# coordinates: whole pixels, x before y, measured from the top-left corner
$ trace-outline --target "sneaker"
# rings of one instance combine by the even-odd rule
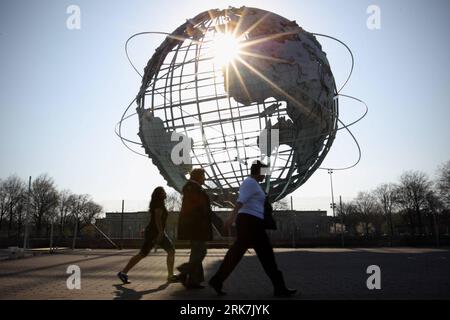
[[[167,281],[170,282],[182,282],[182,277],[179,276],[181,275],[171,275],[173,276],[168,276]]]
[[[128,284],[132,282],[129,282],[127,274],[123,273],[124,272],[119,272],[117,275],[119,278],[123,283],[124,284]]]
[[[277,297],[289,297],[294,295],[297,291],[296,289],[291,289],[284,287],[286,288],[279,289],[275,289],[274,292],[274,296]]]
[[[223,296],[226,295],[226,292],[222,291],[222,283],[219,283],[212,278],[208,283],[210,287],[212,287],[219,296]]]

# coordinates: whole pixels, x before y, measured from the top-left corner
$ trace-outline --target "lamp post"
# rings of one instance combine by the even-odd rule
[[[333,171],[332,169],[328,169],[328,174],[330,174],[331,192],[332,200],[332,204],[331,202],[330,206],[332,209],[333,214],[333,218],[334,232],[336,236],[336,228],[335,213],[336,203],[335,205],[334,198],[333,184],[332,177]]]
[[[26,248],[27,250],[28,242],[29,225],[28,220],[30,215],[30,211],[31,193],[31,175],[29,178],[28,191],[27,198],[27,202],[26,206],[27,206],[25,217],[25,225],[24,240],[23,245],[24,255],[25,253]]]
[[[345,247],[344,238],[345,227],[344,222],[344,215],[342,207],[342,198],[343,197],[339,196],[340,204],[340,209],[339,209],[341,217],[341,237],[342,247]]]
[[[57,215],[52,215],[52,217],[50,219],[51,225],[50,238],[49,249],[49,253],[54,253],[54,240],[53,242],[54,234],[54,230],[55,216]]]
[[[76,212],[75,217],[75,221],[73,237],[72,246],[72,250],[75,250],[76,243],[76,239],[78,234],[78,221],[79,217],[78,216],[78,212]]]
[[[124,200],[122,200],[122,204],[121,219],[120,237],[121,237],[120,248],[122,251],[123,247],[123,241],[124,233],[123,235],[124,218]]]
[[[292,231],[292,245],[294,249],[296,246],[296,239],[295,241],[296,235],[296,228],[297,230],[296,219],[295,214],[293,208],[293,199],[291,195],[290,199],[291,207],[291,217],[293,221]]]

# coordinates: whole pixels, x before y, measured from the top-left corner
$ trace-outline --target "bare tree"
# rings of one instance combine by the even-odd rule
[[[426,196],[431,189],[432,184],[425,173],[418,171],[408,171],[401,175],[400,180],[400,184],[397,190],[398,203],[405,209],[410,221],[412,233],[415,234],[415,221],[417,221],[418,230],[419,234],[423,235],[423,225],[421,211],[425,209],[427,205]],[[413,214],[415,214],[415,219],[413,218]]]
[[[87,203],[91,200],[89,195],[85,194],[78,194],[73,195],[73,206],[71,214],[72,219],[75,219],[76,221],[80,221],[82,216],[83,210],[85,210],[85,207]]]
[[[442,200],[434,190],[430,190],[426,195],[426,208],[425,212],[428,219],[428,223],[432,234],[436,237],[437,241],[437,245],[439,245],[439,216],[443,211],[445,206]]]
[[[80,217],[80,221],[82,225],[80,229],[87,225],[92,224],[90,223],[94,220],[92,219],[98,218],[99,215],[103,210],[102,206],[98,204],[91,200],[88,200],[84,205],[81,211]]]
[[[73,219],[74,227],[73,236],[72,249],[75,249],[77,235],[78,235],[79,228],[79,224],[81,213],[85,204],[89,201],[88,195],[75,195],[74,198],[74,202],[73,209],[71,215],[72,221]]]
[[[78,228],[82,228],[88,224],[102,212],[103,208],[98,204],[93,201],[89,195],[77,195],[68,190],[64,190],[60,193],[56,188],[53,179],[47,175],[41,175],[32,182],[31,191],[29,195],[24,183],[18,176],[13,175],[3,180],[0,178],[0,231],[5,219],[9,221],[8,230],[8,236],[10,236],[12,230],[17,231],[17,235],[20,236],[24,221],[25,211],[28,205],[29,198],[30,213],[34,221],[35,231],[37,236],[43,236],[43,227],[47,228],[47,236],[53,224],[58,223],[60,226],[60,236],[64,230],[67,223],[75,222],[75,237]]]
[[[438,169],[438,178],[436,182],[436,186],[440,197],[442,202],[443,202],[447,209],[450,209],[450,161],[449,161],[444,164]]]
[[[93,218],[95,218],[102,212],[103,208],[92,200],[90,196],[86,194],[80,195],[73,195],[74,203],[72,209],[71,217],[74,223],[74,228],[72,248],[75,248],[76,239],[79,231],[87,225],[88,225],[92,222]]]
[[[357,211],[356,205],[352,202],[345,203],[343,201],[342,206],[337,207],[340,209],[337,211],[337,215],[339,222],[342,219],[344,222],[345,230],[349,232],[348,233],[352,235],[356,235],[357,233],[357,227],[360,222],[360,216]],[[343,215],[343,217],[340,216]]]
[[[2,225],[3,221],[3,218],[7,211],[7,207],[6,202],[7,204],[7,198],[6,193],[4,187],[4,183],[0,178],[0,232],[1,230]]]
[[[27,204],[28,200],[27,192],[25,188],[24,188],[22,193],[20,194],[20,198],[16,206],[15,210],[15,214],[17,221],[17,236],[20,237],[21,232],[24,221],[24,217]]]
[[[392,247],[392,241],[394,232],[392,214],[393,210],[397,203],[397,185],[390,183],[386,184],[383,184],[376,188],[374,193],[385,216],[387,220],[390,238],[390,244]]]
[[[355,200],[354,199],[354,204],[364,226],[366,236],[368,237],[370,233],[370,226],[374,219],[373,219],[377,209],[377,203],[375,197],[371,194],[367,192],[359,192]]]
[[[36,232],[37,236],[41,236],[42,223],[44,222],[47,215],[51,215],[56,209],[58,205],[59,195],[55,187],[53,179],[46,175],[41,175],[32,182],[31,195],[31,203],[33,208],[33,212],[34,218],[36,225]]]
[[[7,178],[3,183],[3,188],[6,195],[6,206],[9,213],[8,236],[9,237],[13,226],[14,220],[16,214],[21,215],[23,207],[20,203],[24,198],[25,188],[24,182],[16,175],[12,175]],[[17,209],[19,209],[20,213],[17,212]]]
[[[58,210],[59,220],[60,236],[64,235],[63,234],[67,219],[72,213],[75,207],[76,201],[76,195],[75,195],[69,190],[64,190],[59,193],[59,197]]]

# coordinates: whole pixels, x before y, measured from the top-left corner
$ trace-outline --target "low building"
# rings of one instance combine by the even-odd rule
[[[273,230],[269,231],[269,235],[273,241],[283,242],[294,241],[307,238],[316,238],[330,235],[331,217],[326,216],[326,211],[287,211],[274,211],[273,215],[277,225],[277,230]],[[112,239],[120,239],[123,231],[123,239],[139,239],[143,237],[144,231],[150,220],[150,214],[147,212],[125,212],[124,214],[116,212],[107,212],[105,218],[97,220],[97,226]],[[179,212],[170,212],[167,221],[166,231],[172,239],[176,239],[178,216]],[[216,214],[223,222],[229,214],[229,211],[217,211]],[[219,231],[219,225],[214,231],[214,239],[219,241],[223,238]]]

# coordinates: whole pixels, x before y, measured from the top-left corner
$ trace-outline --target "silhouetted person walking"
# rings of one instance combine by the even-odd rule
[[[132,257],[124,269],[117,274],[120,279],[123,283],[129,283],[127,273],[140,261],[147,256],[153,247],[157,244],[167,252],[167,267],[168,273],[167,282],[175,282],[179,280],[178,276],[173,274],[175,251],[174,245],[165,232],[165,229],[168,213],[165,206],[166,193],[163,187],[156,187],[152,194],[149,209],[151,216],[150,222],[145,230],[145,239],[142,247],[138,255]]]
[[[248,248],[253,247],[266,273],[271,280],[274,287],[274,295],[280,297],[285,296],[290,296],[296,293],[296,290],[288,289],[285,284],[282,273],[278,270],[272,246],[265,230],[264,223],[264,205],[266,196],[259,183],[265,179],[265,176],[261,174],[261,168],[268,167],[259,161],[251,165],[251,176],[246,178],[240,186],[239,195],[237,202],[232,214],[226,221],[224,225],[225,229],[229,229],[236,217],[236,224],[237,238],[235,242],[228,251],[217,273],[210,279],[209,284],[220,296],[226,293],[222,291],[223,283],[228,277],[242,258]]]
[[[204,280],[204,274],[202,262],[206,255],[207,251],[207,246],[206,242],[212,240],[212,233],[211,212],[210,199],[202,187],[205,180],[205,173],[203,169],[193,169],[190,174],[190,179],[184,186],[182,191],[183,195],[178,227],[178,240],[189,240],[191,249],[189,262],[181,265],[178,269],[180,272],[180,280],[186,288],[204,288],[201,284]]]

